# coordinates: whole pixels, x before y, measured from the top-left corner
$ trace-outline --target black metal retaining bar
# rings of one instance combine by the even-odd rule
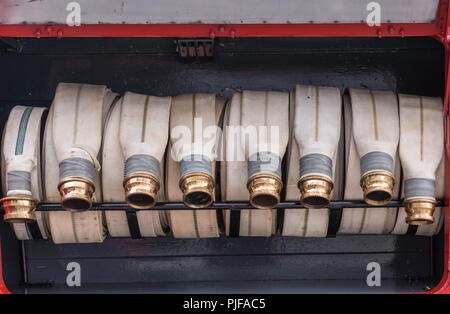
[[[328,207],[330,209],[355,208],[359,208],[390,207],[388,208],[402,207],[404,203],[400,200],[394,200],[385,205],[381,206],[370,205],[362,201],[332,201]],[[231,210],[254,209],[259,210],[247,202],[217,202],[208,207],[195,210],[227,209]],[[94,204],[90,210],[114,210],[137,211],[136,209],[132,208],[125,203],[103,203],[99,204]],[[155,206],[147,210],[193,210],[191,208],[182,203],[161,202],[156,204]],[[37,211],[59,211],[64,210],[59,203],[42,203],[37,206]],[[295,209],[306,208],[298,202],[280,202],[274,209]],[[436,206],[441,207],[445,206],[444,200],[438,200]]]

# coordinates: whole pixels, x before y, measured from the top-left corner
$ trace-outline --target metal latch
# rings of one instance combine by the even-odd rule
[[[179,39],[176,41],[177,45],[177,51],[181,58],[187,59],[194,58],[211,58],[213,55],[213,48],[214,44],[212,39]]]

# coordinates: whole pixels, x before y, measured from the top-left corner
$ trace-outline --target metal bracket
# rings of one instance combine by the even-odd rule
[[[395,208],[399,207],[403,207],[403,202],[400,200],[394,200],[385,205],[381,206],[372,205],[368,204],[363,201],[352,201],[332,201],[328,207],[328,208],[332,210],[344,208],[362,208],[385,207]],[[195,210],[215,210],[219,209],[226,210],[241,210],[245,209],[256,210],[261,210],[254,207],[249,202],[216,202],[207,207],[198,209]],[[94,204],[90,210],[101,210],[138,211],[138,210],[130,207],[125,203],[103,203],[99,204]],[[145,210],[189,210],[193,209],[183,203],[167,202],[159,202],[154,207]],[[42,203],[37,206],[36,211],[64,211],[60,204],[54,203]],[[298,202],[290,201],[286,201],[278,204],[274,209],[300,209],[305,207]],[[440,207],[444,206],[444,200],[437,200],[436,206]]]

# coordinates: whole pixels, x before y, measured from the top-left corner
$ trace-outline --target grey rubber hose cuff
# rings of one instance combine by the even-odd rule
[[[374,151],[366,154],[360,158],[360,172],[361,176],[362,176],[369,172],[378,170],[379,171],[385,171],[393,174],[394,170],[394,161],[392,157],[388,154],[383,152],[378,151]]]
[[[269,173],[274,175],[281,179],[281,160],[279,156],[273,153],[269,152],[259,152],[250,156],[248,162],[248,178],[250,178],[256,174],[261,173]]]
[[[436,190],[435,185],[435,180],[422,178],[414,178],[405,180],[404,193],[406,199],[418,197],[422,197],[435,199]]]
[[[142,172],[149,173],[154,176],[160,181],[160,164],[158,160],[152,156],[143,154],[137,154],[130,157],[126,160],[125,167],[125,177],[126,177],[134,173]]]
[[[320,174],[332,179],[332,159],[325,155],[317,153],[312,153],[314,154],[310,154],[303,156],[300,160],[300,179],[310,174]]]
[[[31,173],[26,171],[11,171],[7,173],[7,177],[8,191],[20,190],[25,191],[30,191],[31,193]]]
[[[211,160],[207,157],[203,155],[197,154],[193,154],[183,158],[180,162],[180,173],[181,177],[183,177],[188,174],[191,173],[198,172],[205,173],[211,176],[212,178],[212,173]]]
[[[76,157],[72,157],[64,160],[59,164],[59,178],[61,182],[64,178],[73,177],[79,177],[84,178],[94,183],[94,165],[89,161],[83,158]]]

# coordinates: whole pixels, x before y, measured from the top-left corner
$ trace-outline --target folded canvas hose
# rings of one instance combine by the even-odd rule
[[[289,129],[289,93],[272,92],[245,91],[235,96],[240,101],[241,113],[241,146],[244,150],[248,168],[248,180],[247,185],[250,195],[250,203],[255,207],[262,209],[271,209],[280,203],[280,194],[283,184],[281,176],[281,162],[287,148]]]
[[[300,174],[298,185],[301,195],[301,200],[302,204],[309,208],[324,208],[329,204],[333,187],[333,181],[332,174],[333,164],[332,160],[336,153],[340,136],[341,114],[341,98],[339,89],[330,87],[308,86],[297,85],[296,87],[295,104],[295,118],[294,133],[299,150]]]
[[[349,89],[351,101],[352,113],[352,121],[353,137],[356,145],[356,149],[360,158],[361,184],[365,202],[374,205],[383,205],[389,202],[393,197],[395,181],[394,174],[394,162],[399,140],[399,130],[398,107],[396,95],[390,91],[375,91],[364,89]]]
[[[43,199],[42,192],[40,146],[42,122],[46,108],[16,106],[11,110],[3,133],[2,142],[2,185],[3,191],[7,192],[7,197],[2,199],[3,206],[6,212],[4,217],[5,221],[11,222],[16,235],[19,240],[27,240],[37,238],[48,238],[47,226],[44,216],[41,212],[35,212],[35,205]]]
[[[443,109],[442,100],[438,98],[408,95],[399,95],[400,119],[400,157],[402,164],[404,176],[404,186],[403,190],[405,210],[407,214],[406,219],[407,224],[420,226],[435,223],[434,213],[436,201],[436,172],[443,158],[444,146],[444,130]]]
[[[245,201],[249,199],[251,204],[259,209],[257,210],[225,211],[224,218],[227,236],[270,236],[276,232],[276,210],[271,209],[280,202],[280,192],[282,187],[281,174],[281,162],[286,150],[289,134],[289,94],[282,92],[244,91],[235,93],[225,116],[224,128],[225,146],[225,161],[221,163],[222,197],[224,201]]]
[[[126,156],[137,156],[137,161],[142,160],[145,167],[147,158],[154,167],[149,169],[145,168],[140,168],[142,174],[151,175],[158,179],[159,189],[156,196],[150,195],[154,200],[165,201],[164,194],[164,154],[167,145],[169,128],[170,98],[162,98],[143,95],[127,92],[123,98],[115,104],[106,123],[103,139],[102,156],[102,186],[104,202],[126,202],[124,187],[124,173]],[[164,231],[167,227],[167,220],[163,211],[145,210],[137,211],[105,211],[105,215],[109,233],[112,237],[130,237],[134,238],[164,236]],[[145,189],[143,199],[148,199],[147,189]],[[146,202],[145,206],[152,206],[153,200]]]
[[[340,147],[341,127],[341,97],[339,89],[330,87],[308,86],[297,86],[291,104],[292,133],[288,163],[286,195],[287,200],[297,201],[302,197],[305,204],[313,209],[285,209],[282,236],[323,237],[328,235],[329,209],[325,208],[318,208],[317,204],[328,205],[330,198],[340,199],[342,195],[341,189],[342,185],[340,172],[342,171],[341,163],[343,151]],[[309,191],[303,190],[303,196],[298,187],[301,177],[309,180],[314,179],[325,184],[318,186],[326,189],[317,191],[313,189]],[[316,196],[320,202],[313,201]]]
[[[170,142],[166,159],[167,182],[166,187],[166,194],[168,201],[175,202],[183,201],[188,206],[194,208],[206,207],[214,201],[216,153],[219,137],[217,128],[225,103],[224,99],[216,99],[215,94],[185,94],[172,98],[170,122]],[[216,210],[174,210],[168,212],[170,225],[175,238],[219,237],[219,231]]]
[[[241,123],[241,97],[234,97],[231,103],[226,109],[224,117],[223,130],[223,159],[221,162],[221,195],[223,201],[248,201],[250,195],[246,186],[248,179],[246,175],[248,172],[248,163],[245,159],[245,150],[241,142],[240,129],[231,129],[235,127],[240,127]],[[263,236],[268,237],[276,233],[276,210],[259,210],[249,210],[223,211],[224,215],[225,231],[227,236],[235,237],[242,236]]]
[[[51,203],[59,202],[61,197],[56,184],[60,177],[59,165],[63,159],[63,153],[67,153],[64,147],[80,156],[92,156],[91,161],[99,158],[95,152],[100,152],[103,125],[105,121],[110,107],[117,95],[111,92],[104,86],[81,84],[60,83],[57,88],[57,92],[47,120],[43,146],[45,201]],[[102,211],[73,212],[69,211],[48,212],[48,218],[50,233],[55,243],[75,243],[102,242],[105,237],[105,230]],[[101,202],[101,196],[100,175],[99,171],[92,171],[90,180],[93,184],[92,202]],[[87,206],[91,200],[87,197],[79,203]],[[87,166],[89,162],[85,159],[78,164]],[[84,147],[84,149],[70,149],[71,146]],[[77,140],[78,145],[73,145],[73,139]],[[94,170],[92,164],[86,168]],[[96,161],[96,168],[99,169],[99,163]],[[87,126],[91,130],[84,130]],[[59,114],[55,115],[56,108]],[[78,205],[76,209],[82,209]],[[67,140],[71,141],[64,145]],[[83,171],[83,175],[88,173]],[[83,186],[89,189],[87,185]]]
[[[343,234],[388,234],[393,230],[397,215],[397,210],[393,208],[375,207],[377,208],[344,208],[342,211],[341,223],[338,233]],[[345,142],[346,168],[346,175],[344,195],[344,200],[363,200],[363,193],[360,187],[360,159],[358,154],[353,136],[352,123],[352,110],[349,95],[345,94],[344,99]],[[393,191],[394,198],[399,199],[400,176],[401,170],[397,152],[394,164],[394,173],[395,181],[399,184],[395,184]]]

